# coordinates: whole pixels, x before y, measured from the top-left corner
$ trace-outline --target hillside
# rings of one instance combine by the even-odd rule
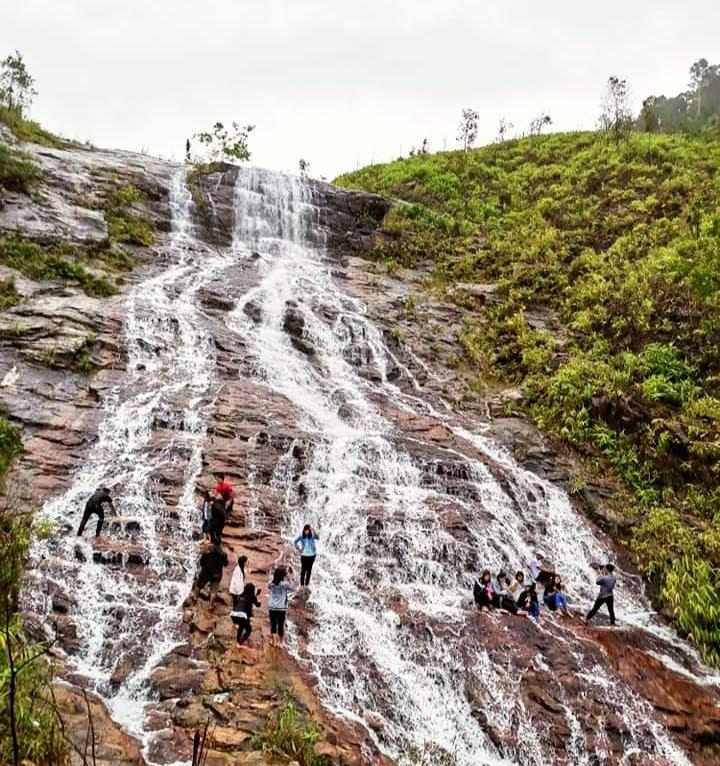
[[[572,490],[582,496],[586,482],[609,473],[621,480],[628,494],[618,500],[621,516],[616,529],[655,588],[656,597],[711,663],[720,661],[720,488],[720,178],[720,143],[676,135],[634,134],[618,144],[592,132],[519,139],[470,151],[420,155],[366,168],[337,178],[337,185],[379,193],[398,200],[375,243],[374,257],[390,273],[404,266],[427,269],[426,294],[443,297],[466,308],[461,340],[466,357],[458,362],[482,389],[493,378],[514,381],[522,390],[522,406],[544,431],[581,453],[586,469],[574,479]]]

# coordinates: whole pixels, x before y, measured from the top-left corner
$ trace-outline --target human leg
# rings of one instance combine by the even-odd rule
[[[605,599],[605,601],[609,615],[611,625],[614,626],[616,622],[615,614],[614,609],[614,597],[615,596],[611,595]]]
[[[603,603],[603,599],[598,597],[595,601],[593,606],[590,611],[586,616],[586,622],[593,618]]]
[[[100,536],[102,528],[104,521],[104,512],[102,506],[97,512],[98,519],[96,527],[96,537]]]

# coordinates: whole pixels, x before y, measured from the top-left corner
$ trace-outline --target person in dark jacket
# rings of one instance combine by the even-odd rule
[[[527,616],[534,621],[539,624],[541,620],[540,615],[540,606],[538,598],[536,582],[532,582],[529,586],[522,591],[517,602],[518,613]]]
[[[562,614],[569,615],[566,596],[564,592],[564,588],[561,577],[555,573],[546,584],[544,589],[543,600],[546,606],[553,612],[560,608]]]
[[[200,592],[207,584],[210,592],[209,606],[212,609],[215,603],[217,594],[223,574],[223,570],[229,563],[228,557],[219,544],[211,545],[206,544],[199,560],[199,569],[197,577],[193,587],[193,594],[196,599]]]
[[[213,500],[210,510],[210,517],[211,525],[210,534],[212,542],[216,545],[220,545],[226,518],[225,505],[222,497],[218,495]]]
[[[261,605],[258,598],[262,591],[259,588],[256,592],[255,585],[251,583],[247,583],[244,587],[242,594],[233,596],[233,609],[230,615],[233,622],[237,627],[237,645],[240,646],[248,639],[252,631],[252,626],[251,622],[252,618],[253,607],[260,607]]]
[[[225,512],[226,516],[230,515],[234,507],[234,491],[232,485],[227,481],[224,473],[218,473],[218,482],[215,488],[215,495],[221,497],[224,504]]]
[[[598,595],[592,608],[585,618],[585,623],[590,621],[604,604],[607,608],[611,626],[615,626],[616,622],[614,607],[614,589],[616,585],[616,579],[614,575],[614,564],[607,564],[600,569],[600,577],[595,581],[600,588]]]
[[[473,593],[476,606],[483,611],[488,611],[492,608],[493,602],[493,597],[492,576],[490,570],[485,569],[480,577],[475,582],[473,588]]]
[[[85,506],[84,513],[77,534],[78,536],[82,536],[84,530],[91,516],[95,514],[98,518],[96,529],[96,538],[100,536],[104,520],[104,505],[108,505],[113,512],[115,511],[114,505],[110,494],[110,490],[106,487],[102,487],[97,489],[93,495],[88,500]]]

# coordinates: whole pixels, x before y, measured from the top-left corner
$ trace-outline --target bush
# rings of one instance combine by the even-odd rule
[[[28,193],[41,176],[41,171],[35,164],[20,154],[11,150],[6,144],[0,143],[0,193],[4,189],[9,191]]]
[[[0,122],[6,125],[14,134],[18,140],[34,143],[53,148],[62,148],[66,143],[56,136],[45,130],[36,122],[23,118],[20,113],[4,105],[0,104]]]

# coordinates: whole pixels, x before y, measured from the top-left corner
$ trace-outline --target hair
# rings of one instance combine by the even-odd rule
[[[225,478],[225,473],[223,472],[219,472],[215,475],[221,480],[224,480]]]
[[[273,575],[272,581],[273,585],[278,585],[285,579],[287,575],[287,571],[284,566],[280,566],[275,569]]]
[[[255,596],[255,591],[256,589],[254,583],[247,583],[244,587],[243,591],[242,596],[247,599],[253,599]]]
[[[515,575],[515,579],[518,580],[524,580],[525,576],[523,571],[519,570],[518,570]]]
[[[248,557],[244,555],[243,555],[238,558],[238,565],[243,573],[244,574],[245,569],[245,565],[248,559]]]
[[[614,572],[615,568],[615,567],[613,564],[609,563],[607,564],[606,564],[604,568],[610,573]]]
[[[100,487],[100,489],[103,493],[108,494],[111,492],[109,488],[105,486]]]
[[[484,581],[486,577],[492,578],[492,575],[489,569],[485,569],[482,573],[481,577],[481,581]]]
[[[305,537],[308,532],[311,536],[312,534],[312,528],[310,524],[305,524],[302,531],[302,536]]]
[[[209,489],[205,489],[203,492],[203,499],[208,502],[211,500],[211,494]]]

